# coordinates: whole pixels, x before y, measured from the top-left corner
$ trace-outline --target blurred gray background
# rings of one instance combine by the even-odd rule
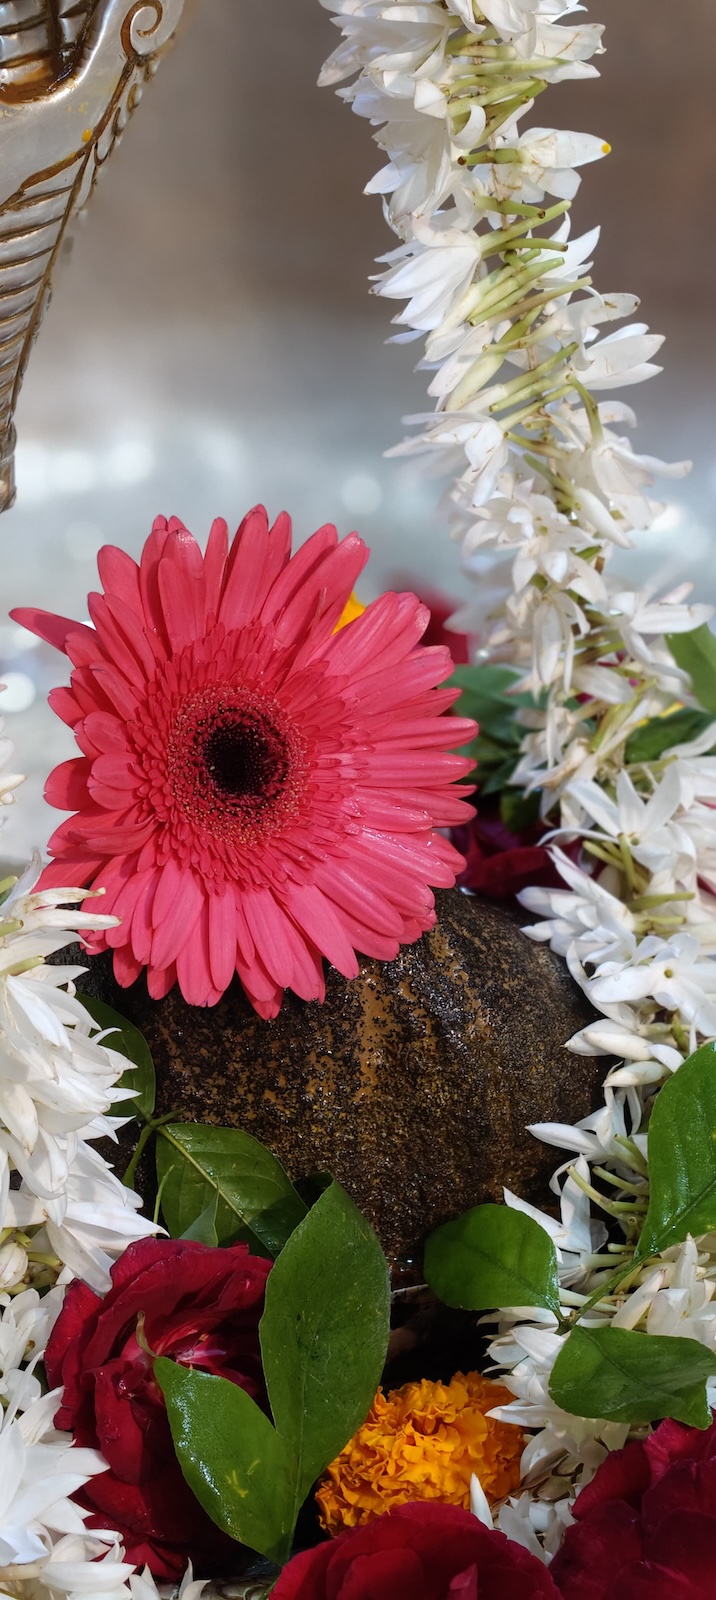
[[[19,768],[30,775],[3,833],[3,855],[22,856],[60,820],[41,800],[43,775],[72,751],[71,739],[43,702],[49,686],[66,680],[66,661],[4,621],[9,606],[32,603],[81,616],[99,544],[114,540],[137,554],[156,512],[177,513],[200,538],[218,513],[234,525],[255,500],[291,510],[299,539],[330,519],[345,533],[356,526],[373,548],[365,598],[399,576],[461,595],[457,553],[435,515],[436,488],[409,465],[383,460],[382,451],[402,436],[401,415],[425,408],[425,375],[412,373],[417,347],[386,347],[391,307],[367,294],[373,257],[391,244],[378,201],[361,193],[380,161],[368,128],[315,80],[338,35],[317,0],[196,0],[190,21],[139,108],[56,277],[54,298],[32,358],[18,414],[18,502],[2,521],[3,559],[0,671],[10,690],[1,697]],[[716,599],[712,554],[716,511],[716,317],[714,285],[716,130],[714,0],[593,0],[588,15],[608,25],[600,81],[558,86],[543,98],[534,120],[598,133],[614,146],[611,158],[587,169],[575,209],[575,228],[603,224],[595,278],[602,288],[640,293],[644,319],[667,336],[664,376],[624,395],[640,412],[639,446],[652,453],[695,461],[691,479],[664,488],[678,504],[624,568],[645,577],[697,576],[702,598]]]

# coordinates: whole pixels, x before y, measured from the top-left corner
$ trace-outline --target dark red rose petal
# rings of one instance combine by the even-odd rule
[[[111,1271],[112,1286],[104,1301],[81,1283],[72,1283],[48,1346],[46,1364],[50,1385],[64,1388],[57,1425],[72,1431],[78,1443],[102,1450],[110,1470],[90,1480],[76,1498],[92,1513],[89,1526],[118,1528],[124,1540],[129,1561],[148,1564],[156,1578],[173,1580],[182,1577],[189,1559],[205,1572],[228,1573],[236,1567],[237,1547],[209,1520],[187,1485],[176,1458],[163,1397],[154,1377],[150,1350],[218,1374],[246,1388],[261,1403],[266,1403],[257,1334],[270,1262],[252,1257],[244,1244],[217,1250],[191,1241],[145,1239],[130,1247]]]
[[[581,1521],[605,1501],[624,1501],[638,1510],[641,1500],[651,1481],[651,1470],[643,1442],[631,1442],[622,1449],[608,1454],[592,1481],[578,1495],[573,1508],[575,1519]]]
[[[283,1571],[272,1593],[272,1600],[479,1600],[561,1600],[548,1570],[535,1557],[500,1533],[489,1530],[467,1512],[451,1506],[421,1502],[404,1506],[295,1558]]]
[[[716,1459],[702,1461],[682,1460],[675,1463],[644,1496],[641,1509],[644,1526],[648,1533],[658,1529],[666,1516],[682,1510],[701,1513],[707,1516],[716,1516]]]
[[[675,1461],[687,1459],[704,1460],[716,1455],[716,1420],[709,1428],[702,1430],[670,1420],[661,1423],[654,1433],[645,1440],[644,1449],[650,1466],[652,1481],[656,1481]]]
[[[704,1515],[697,1511],[678,1509],[665,1517],[649,1536],[645,1552],[649,1563],[663,1568],[671,1577],[689,1585],[684,1592],[690,1600],[712,1600],[716,1592],[716,1508],[712,1501],[713,1516]],[[663,1600],[667,1600],[666,1589]]]
[[[619,1500],[596,1506],[589,1517],[567,1530],[563,1544],[552,1562],[550,1573],[564,1600],[610,1600],[612,1588],[628,1565],[639,1561],[644,1553],[638,1511]]]
[[[420,1559],[412,1550],[404,1548],[395,1550],[387,1549],[358,1556],[341,1579],[337,1594],[340,1600],[373,1600],[377,1597],[404,1595],[412,1600],[433,1600],[425,1579],[424,1569]]]

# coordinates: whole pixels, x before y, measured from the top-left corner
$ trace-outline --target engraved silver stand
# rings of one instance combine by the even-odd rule
[[[87,202],[98,175],[174,35],[185,0],[0,0],[0,512],[14,502],[14,411],[28,358],[50,296],[53,269],[72,218]]]

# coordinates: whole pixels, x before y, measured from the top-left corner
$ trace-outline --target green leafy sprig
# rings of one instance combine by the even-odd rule
[[[568,1335],[551,1372],[550,1393],[557,1404],[573,1415],[638,1424],[669,1417],[703,1428],[711,1421],[705,1382],[716,1375],[716,1356],[693,1339],[661,1337],[611,1326],[602,1319],[614,1306],[614,1296],[665,1250],[716,1229],[716,1045],[710,1043],[697,1050],[663,1086],[655,1100],[648,1131],[649,1204],[634,1248],[627,1259],[578,1306],[565,1314],[560,1305],[557,1252],[548,1232],[526,1213],[499,1205],[482,1205],[436,1230],[426,1242],[425,1279],[446,1304],[479,1311],[508,1305],[544,1308],[554,1312],[560,1331]]]
[[[370,1408],[381,1377],[389,1337],[390,1297],[387,1263],[375,1234],[340,1185],[331,1183],[287,1240],[268,1278],[260,1336],[264,1373],[273,1421],[238,1385],[159,1358],[154,1361],[154,1372],[165,1398],[175,1449],[186,1480],[207,1513],[230,1536],[280,1564],[289,1558],[298,1513],[315,1480],[353,1435]]]

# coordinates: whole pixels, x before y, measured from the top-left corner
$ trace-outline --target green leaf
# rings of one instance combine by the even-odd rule
[[[716,1227],[716,1044],[703,1045],[666,1081],[655,1100],[649,1125],[648,1150],[650,1189],[649,1207],[637,1248],[637,1260],[659,1253],[669,1246],[683,1242],[689,1233],[696,1238]]]
[[[216,1218],[218,1198],[216,1193],[205,1209],[189,1226],[182,1235],[183,1239],[199,1242],[215,1248],[219,1243],[216,1225]]]
[[[154,1361],[154,1373],[164,1395],[175,1449],[185,1478],[192,1491],[214,1522],[232,1537],[279,1564],[288,1558],[294,1523],[294,1461],[264,1413],[242,1388],[232,1382],[159,1358]]]
[[[695,708],[684,708],[665,716],[651,719],[632,733],[625,746],[625,758],[627,763],[634,764],[656,760],[666,752],[678,745],[691,741],[714,723],[713,715]],[[713,741],[716,747],[716,727]]]
[[[640,1425],[668,1417],[702,1429],[711,1422],[705,1381],[716,1374],[716,1356],[695,1340],[653,1335],[611,1327],[591,1328],[576,1326],[564,1344],[553,1367],[549,1391],[556,1404],[572,1415]]]
[[[518,834],[537,823],[540,818],[541,793],[537,791],[527,794],[516,788],[507,789],[502,793],[500,805],[500,814],[502,822],[511,832]]]
[[[716,713],[716,639],[706,623],[691,632],[666,635],[666,641],[676,664],[690,675],[695,697],[708,712]]]
[[[367,1416],[379,1384],[387,1350],[390,1321],[390,1295],[387,1263],[377,1238],[343,1189],[335,1182],[321,1196],[289,1240],[267,1279],[265,1311],[260,1330],[264,1372],[276,1428],[297,1462],[297,1509],[320,1472],[333,1460]]]
[[[198,1124],[169,1124],[158,1129],[157,1150],[157,1174],[162,1187],[162,1211],[171,1236],[180,1237],[215,1202],[215,1223],[218,1242],[224,1244],[245,1236],[247,1227],[272,1257],[278,1254],[306,1215],[306,1208],[277,1159],[262,1145],[245,1131]]]
[[[489,665],[457,666],[449,681],[449,686],[461,688],[461,698],[456,708],[461,716],[474,716],[479,723],[481,730],[502,741],[510,732],[515,711],[521,706],[534,704],[532,696],[524,693],[507,693],[519,680],[520,674],[510,667]]]
[[[122,1116],[133,1114],[148,1122],[153,1115],[156,1097],[156,1078],[153,1060],[148,1044],[141,1032],[112,1008],[92,996],[81,994],[78,998],[98,1028],[117,1030],[106,1042],[109,1047],[126,1057],[132,1065],[122,1077],[118,1087],[138,1090],[138,1097],[131,1101],[121,1101],[112,1107],[110,1114]]]
[[[559,1313],[559,1283],[556,1251],[549,1234],[532,1218],[521,1211],[504,1205],[485,1204],[470,1210],[457,1219],[442,1226],[429,1235],[425,1249],[424,1270],[427,1281],[439,1299],[449,1306],[471,1310],[486,1310],[509,1305],[543,1307]]]

